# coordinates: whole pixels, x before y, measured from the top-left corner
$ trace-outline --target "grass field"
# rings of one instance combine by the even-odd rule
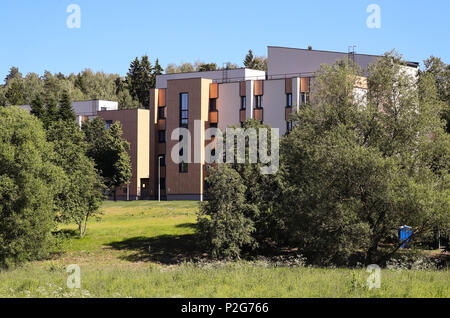
[[[21,268],[0,272],[0,297],[276,297],[450,297],[450,271],[382,270],[381,288],[369,290],[366,281],[369,275],[364,269],[329,269],[277,266],[266,261],[244,262],[186,262],[192,256],[200,258],[205,252],[199,245],[194,233],[197,202],[161,202],[138,201],[134,202],[105,202],[103,206],[104,215],[101,221],[92,220],[89,224],[86,237],[82,239],[77,238],[75,225],[61,229],[70,237],[65,244],[63,253],[48,260],[30,263]],[[69,289],[66,285],[68,274],[65,267],[75,263],[81,267],[81,289]]]

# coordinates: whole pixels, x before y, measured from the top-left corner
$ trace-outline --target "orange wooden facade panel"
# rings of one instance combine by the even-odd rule
[[[261,80],[258,80],[254,81],[254,95],[256,96],[260,96],[264,94],[263,89],[264,83],[265,82]]]
[[[259,109],[254,109],[254,118],[257,120],[263,121],[263,109],[261,108],[257,108]]]
[[[241,81],[240,84],[240,94],[241,98],[242,96],[246,96],[246,83],[245,81]]]
[[[219,97],[219,87],[217,83],[211,83],[210,86],[210,91],[209,89],[210,94],[209,98],[211,99],[215,99]]]
[[[166,106],[166,89],[158,89],[158,107]]]
[[[241,111],[240,109],[239,119],[240,117],[240,122],[245,122],[246,120],[246,111],[247,110],[243,109]]]
[[[286,78],[285,81],[285,93],[288,94],[292,93],[292,78]]]
[[[159,119],[158,122],[158,130],[165,130],[166,126],[166,120],[164,119]]]
[[[290,119],[292,112],[292,107],[285,107],[285,119],[286,121],[290,120]]]
[[[306,77],[302,78],[301,79],[301,92],[309,92],[310,90],[310,78]]]
[[[213,112],[209,112],[209,122],[215,124],[219,123],[218,122],[218,111],[211,111]]]

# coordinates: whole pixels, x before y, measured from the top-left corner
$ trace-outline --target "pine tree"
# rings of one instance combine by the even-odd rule
[[[74,121],[76,120],[76,116],[74,111],[72,107],[71,99],[67,91],[63,91],[62,98],[60,102],[59,113],[59,119],[61,119],[64,121]]]
[[[36,97],[32,100],[31,105],[31,114],[35,115],[37,117],[43,122],[47,121],[46,120],[46,111],[44,103],[40,95],[36,95]]]
[[[138,100],[141,106],[148,108],[149,106],[149,89],[155,87],[155,82],[154,70],[146,54],[140,60],[136,57],[134,61],[130,65],[126,80],[131,95],[133,99]]]
[[[244,60],[244,65],[245,67],[250,69],[254,69],[255,65],[255,58],[251,49],[250,49]]]
[[[46,117],[44,123],[44,127],[47,129],[51,123],[57,121],[58,117],[58,108],[56,100],[55,100],[52,98],[48,98],[46,104]]]

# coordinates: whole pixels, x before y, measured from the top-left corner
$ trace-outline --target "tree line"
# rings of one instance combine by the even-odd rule
[[[72,101],[99,99],[117,101],[120,109],[149,108],[149,88],[155,88],[157,75],[163,74],[164,70],[157,59],[152,63],[146,54],[140,58],[136,57],[130,64],[127,74],[123,77],[117,74],[109,74],[102,72],[97,72],[87,69],[77,74],[71,74],[67,76],[61,73],[53,74],[46,70],[42,77],[35,73],[30,73],[24,76],[17,67],[11,67],[9,74],[5,77],[4,84],[0,86],[0,106],[19,105],[30,105],[34,99],[38,98],[43,100],[46,104],[53,105],[61,100],[63,91],[67,92]],[[166,74],[200,71],[210,71],[224,69],[235,69],[240,66],[228,62],[222,67],[218,67],[216,63],[194,62],[196,63],[169,64],[166,69]],[[267,58],[255,56],[250,49],[243,62],[244,66],[248,68],[267,70]]]
[[[62,232],[58,232],[58,224],[77,224],[79,237],[85,236],[88,220],[101,215],[100,207],[107,194],[116,192],[117,187],[128,182],[131,177],[131,164],[128,154],[129,144],[122,137],[122,129],[120,123],[115,123],[107,130],[103,120],[99,118],[85,123],[81,129],[76,123],[70,95],[67,91],[62,91],[59,103],[46,104],[39,96],[32,100],[32,109],[30,113],[15,107],[0,107],[0,267],[7,267],[31,260],[45,257],[59,250]]]
[[[198,232],[214,257],[234,258],[271,253],[284,247],[295,248],[313,265],[353,265],[357,262],[369,264],[384,264],[400,247],[398,232],[400,226],[407,225],[413,228],[412,242],[418,246],[433,244],[437,233],[448,237],[450,229],[450,135],[446,131],[446,121],[443,115],[448,107],[448,76],[445,80],[441,74],[449,71],[447,67],[434,57],[426,62],[426,70],[420,73],[417,81],[400,71],[402,61],[394,51],[368,67],[368,89],[364,97],[354,92],[354,78],[362,74],[358,67],[350,62],[339,62],[331,66],[323,65],[313,81],[310,102],[301,106],[299,112],[291,117],[295,128],[280,140],[280,171],[275,175],[262,175],[259,164],[220,164],[210,170],[207,177],[208,201],[202,204],[198,217]],[[263,127],[259,121],[249,120],[244,124],[244,129]]]

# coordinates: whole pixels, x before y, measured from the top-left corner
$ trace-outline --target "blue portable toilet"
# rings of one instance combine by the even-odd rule
[[[406,225],[401,227],[400,228],[399,232],[400,242],[407,240],[404,244],[402,244],[401,248],[409,248],[410,238],[412,234],[412,228]]]

